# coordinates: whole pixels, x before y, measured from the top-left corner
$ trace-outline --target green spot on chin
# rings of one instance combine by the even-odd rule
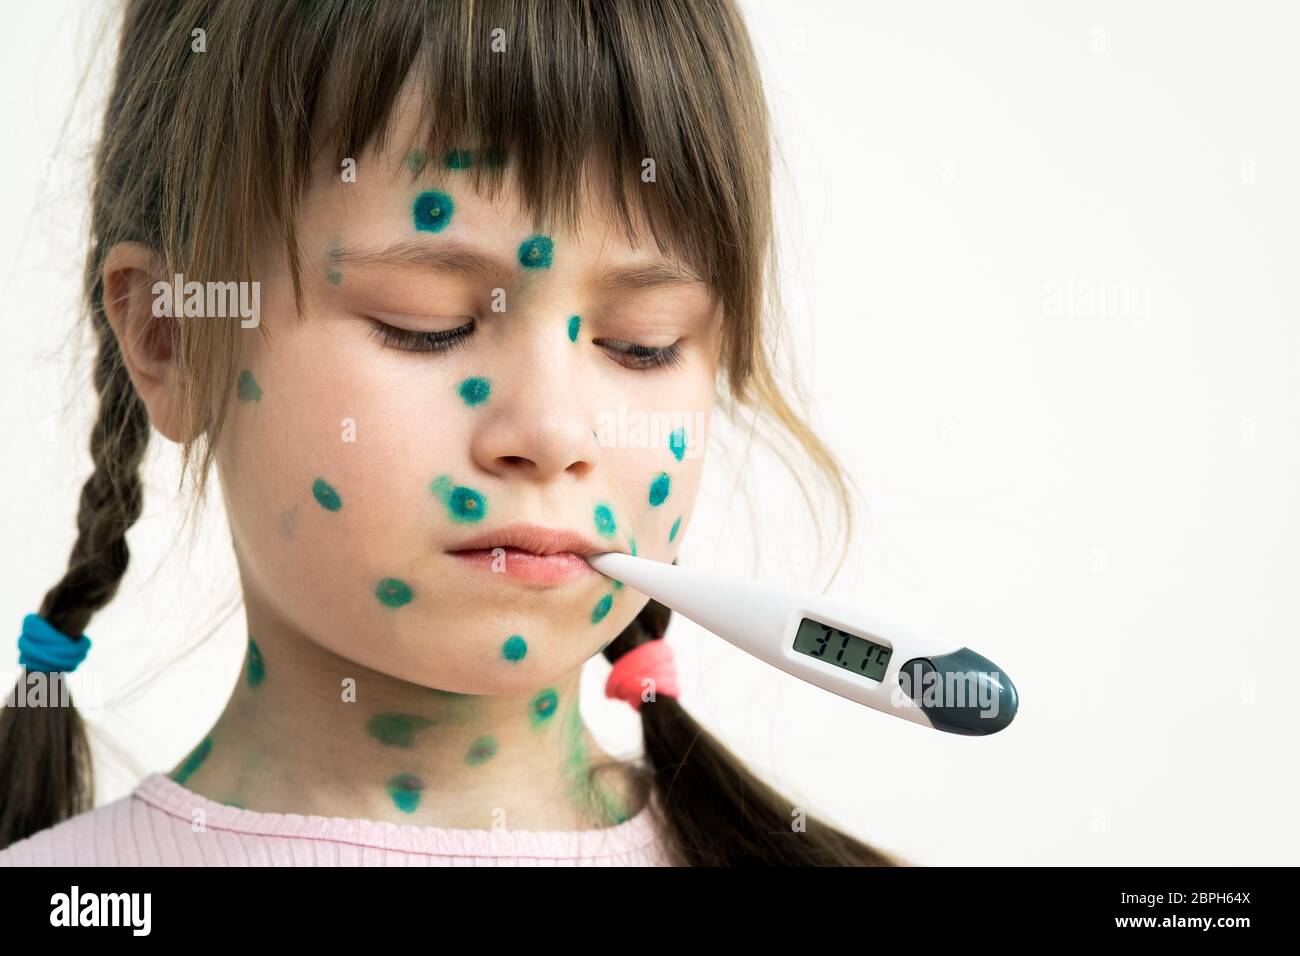
[[[679,516],[674,522],[670,530],[668,539],[670,543],[675,539],[681,524],[681,517]]]
[[[389,794],[398,809],[406,813],[413,813],[418,807],[422,796],[423,784],[419,777],[409,773],[402,773],[388,780],[386,785]]]
[[[527,652],[527,645],[525,639],[519,635],[512,635],[502,644],[502,655],[504,659],[514,662],[523,659]]]
[[[388,746],[409,748],[413,745],[415,732],[433,726],[435,721],[420,716],[401,714],[377,714],[370,719],[366,728],[371,737]]]
[[[171,775],[171,779],[178,784],[183,784],[199,769],[210,753],[214,740],[210,734],[202,740],[187,757],[181,766]]]
[[[490,759],[496,754],[498,747],[495,737],[489,735],[480,737],[472,743],[466,755],[466,762],[471,765],[479,765]]]
[[[250,370],[245,369],[240,373],[237,383],[237,395],[239,400],[246,402],[259,401],[262,396],[262,391]]]
[[[568,319],[567,334],[571,342],[576,342],[581,322],[581,318],[577,315],[573,315]]]
[[[389,577],[381,580],[376,587],[376,596],[381,603],[389,607],[399,607],[408,603],[413,599],[413,593],[411,589],[406,583],[399,579]]]
[[[669,438],[669,448],[671,452],[678,461],[682,461],[686,448],[686,432],[684,428],[679,428],[670,433]]]
[[[315,499],[322,507],[329,511],[336,512],[340,510],[342,506],[340,497],[335,489],[321,478],[317,478],[313,483],[312,492]]]
[[[548,688],[533,699],[530,708],[530,718],[533,726],[540,726],[546,723],[555,713],[558,707],[558,693],[552,688]]]
[[[598,504],[594,510],[594,521],[597,532],[602,536],[608,538],[614,536],[616,529],[616,522],[612,511],[607,504]]]
[[[254,639],[250,635],[248,641],[247,683],[251,687],[258,687],[265,678],[265,667],[263,657]]]
[[[536,235],[524,241],[520,246],[518,252],[518,261],[523,267],[532,269],[549,268],[552,263],[553,249],[553,242],[548,236]]]
[[[612,594],[605,594],[600,600],[592,611],[591,620],[593,624],[598,623],[607,615],[612,606],[613,598]]]
[[[416,229],[421,231],[440,232],[450,223],[454,209],[454,203],[448,194],[433,189],[422,193],[415,199],[412,209],[413,218]]]
[[[489,397],[491,388],[489,379],[481,377],[473,377],[462,381],[457,391],[465,404],[472,407],[482,404]]]
[[[649,503],[652,507],[656,507],[663,503],[667,498],[669,494],[671,481],[667,473],[661,472],[652,480],[648,496]]]

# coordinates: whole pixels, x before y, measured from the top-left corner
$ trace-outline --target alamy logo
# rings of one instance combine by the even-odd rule
[[[175,274],[173,282],[159,280],[152,287],[154,298],[152,313],[154,317],[201,318],[221,318],[240,317],[242,328],[254,328],[260,324],[260,282],[214,282],[185,281],[182,274]]]
[[[72,885],[70,894],[58,893],[51,897],[52,910],[50,916],[50,925],[57,927],[131,926],[135,936],[148,936],[151,928],[151,893],[93,893],[81,894],[77,885]]]

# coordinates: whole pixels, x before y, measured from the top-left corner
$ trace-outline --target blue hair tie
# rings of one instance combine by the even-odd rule
[[[84,660],[91,646],[90,639],[85,634],[74,640],[60,632],[40,615],[32,612],[24,617],[22,632],[18,640],[19,653],[19,663],[29,671],[46,672],[72,672]]]

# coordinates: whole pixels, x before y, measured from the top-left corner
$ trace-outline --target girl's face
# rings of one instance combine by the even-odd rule
[[[698,488],[718,361],[721,313],[711,290],[659,256],[653,244],[631,247],[605,205],[593,197],[577,233],[535,229],[516,205],[513,180],[493,203],[472,191],[464,165],[493,160],[475,151],[429,158],[397,147],[357,158],[355,182],[322,165],[299,218],[305,316],[298,320],[284,256],[261,259],[261,329],[241,330],[240,376],[216,458],[253,626],[302,636],[343,658],[414,683],[464,693],[507,693],[537,687],[575,669],[628,625],[647,599],[568,556],[541,563],[513,549],[490,550],[501,529],[522,524],[577,534],[598,550],[626,552],[670,563],[683,539]],[[464,548],[487,548],[474,557],[453,553]]]

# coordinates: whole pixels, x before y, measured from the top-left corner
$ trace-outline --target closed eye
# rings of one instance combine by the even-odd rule
[[[445,352],[468,344],[468,340],[474,330],[476,324],[472,321],[454,329],[431,331],[417,331],[391,325],[375,318],[370,317],[371,327],[370,335],[388,347],[415,352]]]
[[[595,344],[606,350],[619,365],[636,370],[648,370],[656,368],[673,367],[681,364],[683,360],[683,351],[679,341],[664,347],[653,347],[614,340],[593,340]]]

